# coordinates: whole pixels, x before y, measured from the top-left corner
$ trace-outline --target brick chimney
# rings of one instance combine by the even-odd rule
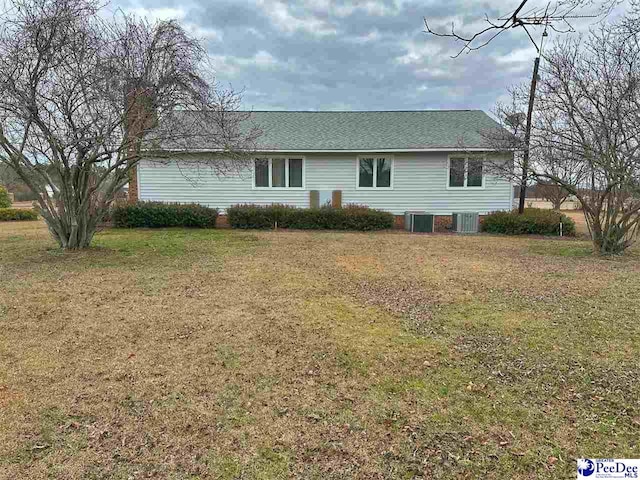
[[[127,155],[131,158],[139,155],[141,146],[142,138],[146,130],[154,126],[157,119],[152,100],[150,87],[138,87],[129,90],[126,95],[125,108],[126,119],[125,120],[125,132],[129,143],[128,148]],[[128,173],[128,202],[133,203],[137,202],[139,198],[139,189],[137,175],[137,166],[133,166]]]

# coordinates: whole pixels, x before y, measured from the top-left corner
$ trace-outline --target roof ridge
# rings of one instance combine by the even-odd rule
[[[411,113],[434,112],[485,112],[481,109],[421,109],[416,110],[239,110],[242,112],[277,113]]]

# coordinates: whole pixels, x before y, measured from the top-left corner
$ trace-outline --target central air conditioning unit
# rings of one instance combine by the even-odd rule
[[[405,214],[405,230],[410,232],[433,233],[434,229],[434,216],[435,215],[420,211],[407,211]]]
[[[462,212],[460,213],[454,213],[452,216],[452,228],[454,232],[461,233],[479,233],[479,214],[476,212]]]

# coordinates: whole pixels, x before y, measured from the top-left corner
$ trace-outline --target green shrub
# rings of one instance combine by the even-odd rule
[[[0,221],[24,221],[37,220],[38,218],[37,212],[35,210],[31,210],[12,208],[0,208]]]
[[[389,229],[393,227],[394,221],[394,216],[390,213],[357,205],[348,205],[343,208],[331,208],[327,207],[311,209],[298,208],[276,204],[267,206],[249,205],[236,205],[227,209],[227,217],[231,228],[256,229],[267,229],[274,228],[276,224],[280,228],[302,229],[353,230],[365,231]]]
[[[138,228],[142,227],[151,228],[176,227],[209,228],[214,228],[219,210],[195,204],[179,204],[156,202],[139,202],[135,204],[115,206],[108,216],[113,219],[115,226],[126,228]]]
[[[531,208],[532,209],[525,209],[524,213],[519,215],[517,211],[507,212],[501,211],[492,213],[484,217],[482,224],[482,229],[484,232],[510,235],[534,234],[541,235],[559,235],[560,231],[560,223],[563,223],[563,235],[570,236],[574,236],[576,232],[575,223],[572,219],[557,211]]]
[[[226,209],[228,223],[232,228],[253,229],[269,229],[274,227],[275,222],[279,220],[282,214],[285,210],[293,208],[283,205],[262,206],[250,204],[242,204],[230,207]]]
[[[11,199],[7,190],[4,186],[0,185],[0,209],[10,208],[12,204],[12,203]]]

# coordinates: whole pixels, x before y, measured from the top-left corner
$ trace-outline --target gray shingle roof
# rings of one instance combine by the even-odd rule
[[[466,148],[483,148],[488,146],[480,131],[498,128],[498,124],[481,110],[430,110],[428,111],[352,111],[330,112],[274,111],[257,111],[252,113],[252,121],[262,129],[265,134],[258,140],[260,149],[271,150],[366,150],[457,149],[462,145]]]
[[[420,111],[251,111],[249,118],[242,121],[241,128],[256,126],[264,132],[257,140],[256,150],[303,151],[359,151],[444,149],[449,150],[491,148],[480,132],[501,127],[481,110],[425,110]],[[220,150],[219,135],[215,133],[216,121],[207,119],[205,112],[175,112],[174,116],[164,124],[169,130],[184,129],[186,137],[168,135],[166,140],[160,142],[165,149],[180,150],[187,144],[189,149]]]

